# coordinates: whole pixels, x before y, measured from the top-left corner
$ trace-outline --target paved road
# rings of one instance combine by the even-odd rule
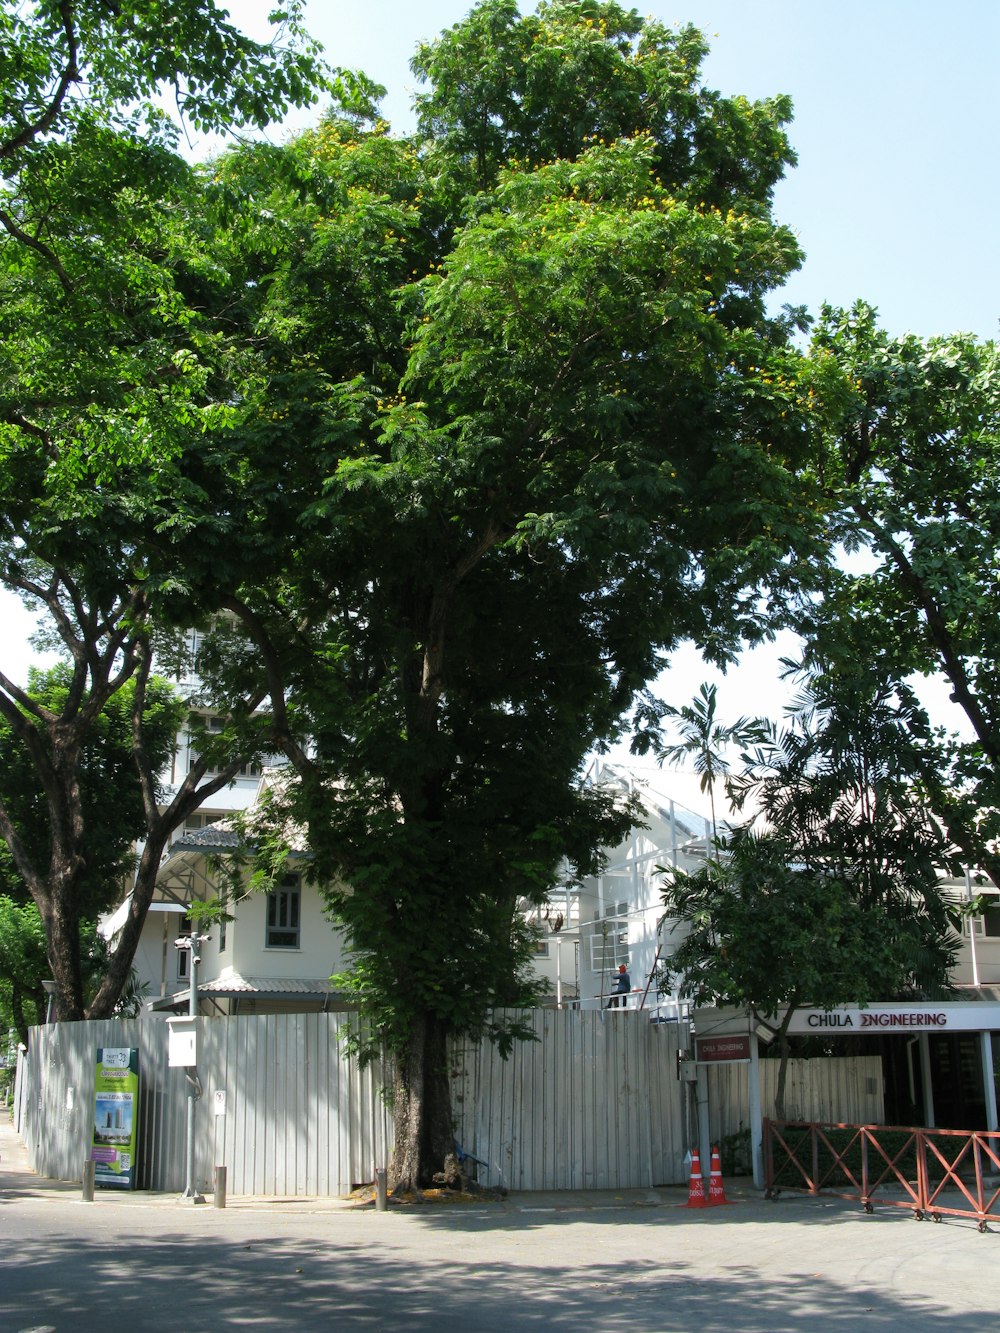
[[[81,1202],[79,1186],[42,1181],[28,1172],[23,1151],[4,1121],[0,1126],[0,1333],[45,1329],[61,1333],[199,1333],[218,1330],[351,1330],[436,1331],[599,1330],[603,1333],[752,1333],[804,1329],[812,1333],[994,1333],[1000,1326],[1000,1233],[978,1234],[974,1221],[917,1222],[905,1211],[885,1208],[867,1217],[848,1202],[786,1196],[769,1203],[744,1190],[728,1208],[686,1210],[683,1191],[513,1196],[502,1203],[434,1205],[376,1211],[335,1201],[235,1200],[223,1211],[162,1196],[100,1192],[93,1205]]]

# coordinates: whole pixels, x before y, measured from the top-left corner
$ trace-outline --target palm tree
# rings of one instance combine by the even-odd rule
[[[700,776],[700,790],[709,794],[713,845],[717,840],[717,825],[714,792],[716,780],[727,775],[730,767],[723,752],[732,744],[745,745],[760,740],[764,723],[741,716],[735,723],[725,726],[716,721],[717,701],[717,686],[702,682],[698,695],[691,703],[680,708],[668,705],[663,708],[663,715],[674,718],[679,741],[669,745],[660,743],[655,747],[659,764],[666,762],[678,766],[693,758],[694,772]]]

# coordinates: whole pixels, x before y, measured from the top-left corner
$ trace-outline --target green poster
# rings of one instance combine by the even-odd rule
[[[99,1186],[130,1189],[134,1187],[139,1081],[137,1049],[123,1048],[98,1048],[95,1078],[94,1123],[91,1158],[95,1163],[95,1183]]]

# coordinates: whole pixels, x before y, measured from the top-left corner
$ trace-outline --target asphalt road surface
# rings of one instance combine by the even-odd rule
[[[220,1330],[436,1330],[596,1330],[612,1333],[750,1333],[808,1329],[812,1333],[993,1333],[1000,1328],[1000,1230],[979,1234],[974,1220],[916,1221],[903,1209],[879,1208],[869,1217],[847,1201],[786,1196],[768,1203],[750,1191],[730,1189],[730,1206],[688,1211],[683,1191],[513,1196],[502,1202],[393,1207],[383,1213],[338,1201],[231,1199],[225,1211],[169,1197],[99,1191],[95,1203],[83,1203],[79,1186],[41,1181],[30,1173],[7,1126],[0,1138],[0,1333],[52,1330],[60,1333],[199,1333]]]

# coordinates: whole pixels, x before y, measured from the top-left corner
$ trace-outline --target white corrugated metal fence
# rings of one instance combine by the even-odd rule
[[[532,1028],[536,1040],[518,1042],[506,1062],[489,1043],[455,1045],[450,1066],[457,1141],[465,1152],[487,1164],[477,1172],[481,1182],[519,1190],[639,1188],[686,1182],[685,1089],[677,1077],[678,1025],[650,1023],[644,1013],[535,1010],[518,1016]],[[340,1013],[198,1018],[198,1074],[204,1094],[196,1104],[196,1182],[203,1191],[211,1190],[214,1165],[226,1165],[231,1195],[336,1196],[373,1179],[375,1166],[387,1164],[392,1144],[391,1112],[382,1095],[383,1069],[376,1065],[363,1070],[343,1055],[342,1037],[354,1019]],[[24,1110],[21,1129],[33,1168],[41,1175],[79,1181],[91,1141],[96,1050],[101,1047],[136,1047],[140,1053],[138,1187],[179,1192],[185,1184],[186,1080],[184,1069],[168,1067],[166,1022],[147,1016],[138,1020],[59,1024],[33,1029],[20,1083]],[[881,1072],[875,1060],[793,1061],[789,1076],[788,1112],[811,1119],[877,1122],[881,1117]],[[713,1137],[734,1133],[746,1119],[746,1069],[740,1065],[711,1069]],[[773,1098],[771,1061],[762,1061],[765,1107]]]

